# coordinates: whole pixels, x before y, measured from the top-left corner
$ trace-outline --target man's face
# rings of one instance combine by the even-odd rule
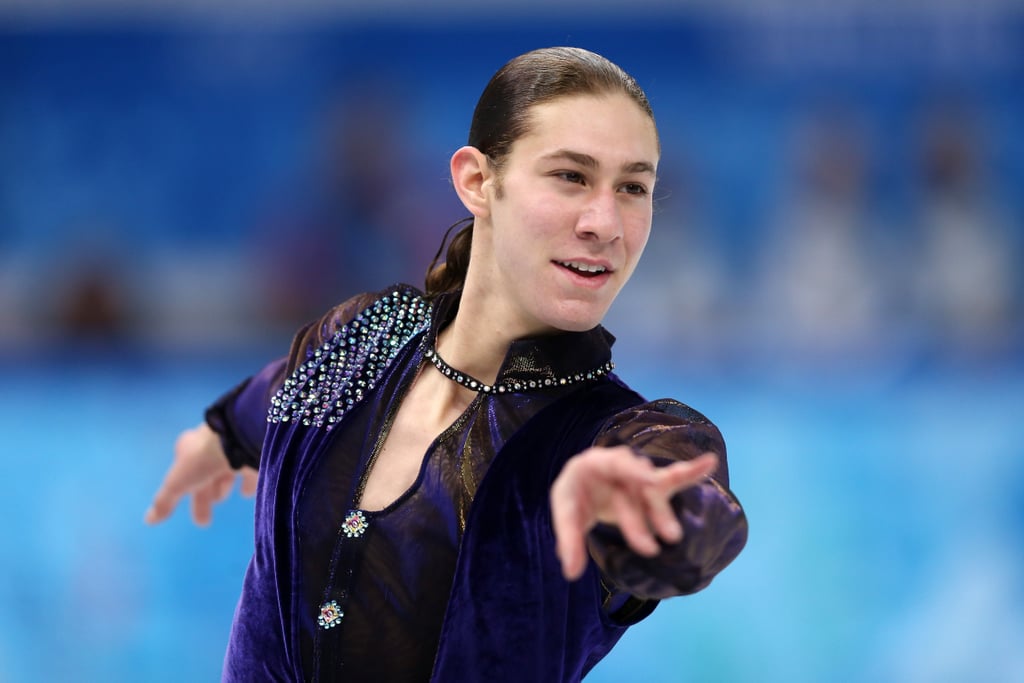
[[[655,124],[639,106],[624,94],[564,97],[535,107],[530,111],[531,131],[514,143],[503,165],[499,182],[490,189],[489,235],[475,231],[474,241],[484,238],[486,247],[473,254],[484,261],[475,265],[486,273],[492,300],[496,298],[519,337],[556,330],[585,331],[599,324],[622,287],[630,277],[646,245],[652,223],[652,199],[659,153]]]

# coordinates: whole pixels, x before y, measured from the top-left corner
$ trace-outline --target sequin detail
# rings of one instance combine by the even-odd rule
[[[431,306],[420,296],[404,290],[396,290],[382,297],[337,331],[332,338],[315,351],[292,373],[272,399],[267,420],[271,423],[301,422],[302,425],[330,429],[374,387],[386,369],[410,339],[427,328],[430,324]]]
[[[344,613],[339,606],[336,601],[332,600],[321,605],[320,609],[320,613],[317,620],[320,627],[324,629],[329,629],[338,625],[344,616]]]
[[[356,538],[361,537],[368,527],[368,522],[362,510],[353,510],[348,512],[343,523],[342,528],[345,534],[349,538]]]
[[[589,371],[563,377],[528,380],[513,380],[493,385],[488,385],[468,375],[457,370],[444,361],[434,348],[427,346],[423,355],[444,375],[455,382],[478,393],[491,394],[500,394],[525,391],[570,385],[599,378],[609,373],[615,367],[613,362],[609,361]]]

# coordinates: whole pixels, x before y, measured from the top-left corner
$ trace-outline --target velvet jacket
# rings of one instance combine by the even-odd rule
[[[611,373],[579,385],[529,419],[497,452],[473,498],[461,542],[430,681],[578,681],[606,654],[629,626],[651,613],[659,599],[699,591],[741,551],[748,531],[744,512],[729,490],[724,448],[716,429],[700,413],[673,401],[660,402],[658,410],[689,439],[674,453],[645,448],[646,435],[619,428],[619,439],[660,463],[715,450],[723,463],[714,478],[677,494],[672,501],[684,529],[684,539],[651,559],[630,552],[614,528],[599,526],[589,537],[592,560],[581,580],[566,582],[557,559],[548,499],[550,486],[568,458],[601,440],[597,436],[622,413],[645,402]],[[260,453],[260,482],[256,502],[255,550],[238,603],[224,670],[226,681],[310,681],[298,654],[298,580],[295,511],[311,468],[326,447],[331,429],[344,423],[345,410],[372,395],[377,379],[429,330],[432,312],[415,290],[402,286],[386,292],[360,312],[352,309],[332,319],[334,328],[298,334],[290,358],[272,364],[223,398],[207,412],[207,421],[220,434],[233,465],[253,464],[251,453]],[[634,596],[609,608],[610,584]]]

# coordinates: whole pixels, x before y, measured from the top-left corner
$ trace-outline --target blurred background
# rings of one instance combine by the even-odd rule
[[[195,529],[184,512],[158,528],[144,528],[142,515],[169,462],[174,439],[220,393],[283,352],[295,327],[350,294],[400,281],[418,284],[446,226],[464,216],[447,179],[447,159],[466,139],[473,106],[486,81],[508,58],[537,47],[568,43],[598,51],[636,75],[655,106],[663,147],[654,231],[641,267],[609,316],[620,374],[646,396],[674,396],[707,414],[727,436],[733,487],[748,511],[752,531],[745,553],[702,594],[666,602],[595,669],[589,681],[1024,681],[1024,133],[1024,6],[1017,2],[732,2],[652,0],[470,3],[465,0],[346,2],[1,1],[0,6],[0,448],[0,681],[217,681],[240,580],[252,548],[251,500],[230,500],[209,529]]]

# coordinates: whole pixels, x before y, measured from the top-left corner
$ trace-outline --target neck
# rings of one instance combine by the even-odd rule
[[[440,334],[436,342],[436,350],[449,365],[487,383],[493,383],[512,343],[517,340],[542,334],[545,330],[532,321],[523,318],[523,313],[515,308],[507,292],[500,291],[494,283],[502,281],[496,274],[486,272],[481,264],[491,261],[485,256],[488,245],[485,240],[488,230],[476,229],[474,237],[473,250],[467,271],[458,310],[454,319]]]
[[[486,383],[493,385],[513,339],[491,327],[489,323],[476,320],[470,310],[463,308],[460,303],[460,308],[454,319],[445,329],[440,332],[436,341],[436,350],[449,365]]]
[[[496,278],[489,278],[477,272],[476,263],[471,259],[458,310],[453,320],[440,334],[436,342],[436,350],[448,364],[486,383],[493,383],[513,341],[537,333],[523,326],[520,316],[509,310],[507,299],[494,290],[492,283]]]

